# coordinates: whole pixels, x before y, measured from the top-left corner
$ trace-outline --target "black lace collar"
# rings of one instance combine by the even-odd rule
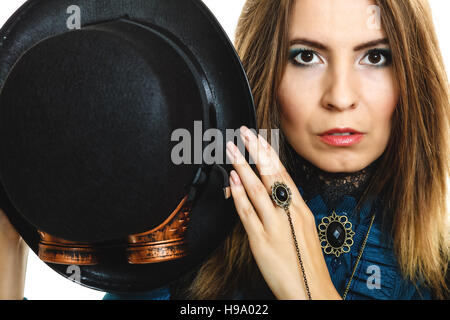
[[[347,196],[352,196],[358,202],[366,189],[379,163],[379,159],[375,161],[367,167],[357,172],[347,173],[332,173],[321,170],[302,157],[290,146],[287,147],[288,158],[289,164],[288,168],[295,183],[303,189],[303,197],[306,202],[318,195],[321,195],[328,208],[334,208],[342,201],[342,197]]]

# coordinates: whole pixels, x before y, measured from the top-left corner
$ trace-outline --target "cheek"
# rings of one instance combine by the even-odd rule
[[[301,128],[307,130],[312,116],[315,109],[317,109],[318,79],[311,74],[307,77],[303,76],[299,76],[298,72],[287,66],[287,69],[280,84],[280,87],[278,93],[278,101],[280,105],[281,119],[284,126],[288,126],[298,131]]]
[[[390,69],[383,72],[376,72],[372,71],[365,74],[361,81],[361,92],[364,92],[362,102],[367,109],[368,115],[372,120],[371,123],[371,129],[379,136],[385,139],[389,137],[392,120],[392,116],[399,99],[399,90],[395,80]]]

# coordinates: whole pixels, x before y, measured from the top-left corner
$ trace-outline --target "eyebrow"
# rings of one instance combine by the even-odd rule
[[[323,44],[319,42],[312,40],[304,38],[298,38],[290,41],[291,46],[295,44],[301,44],[305,45],[321,50],[325,51],[329,51],[329,48]],[[381,44],[387,44],[389,43],[387,38],[383,38],[375,40],[360,44],[353,49],[355,52],[358,51]]]

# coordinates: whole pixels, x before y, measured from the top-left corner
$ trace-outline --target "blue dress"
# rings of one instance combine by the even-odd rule
[[[344,294],[346,287],[354,268],[360,249],[365,238],[374,212],[375,217],[362,255],[349,288],[346,300],[378,299],[395,300],[426,299],[433,299],[430,291],[420,283],[413,283],[403,278],[393,251],[392,239],[383,236],[379,211],[381,205],[378,199],[365,201],[358,214],[356,208],[356,200],[351,196],[344,196],[338,205],[331,210],[325,203],[321,195],[317,195],[306,202],[315,217],[316,225],[320,225],[324,217],[332,215],[333,211],[339,216],[346,216],[352,225],[350,229],[354,232],[353,243],[349,252],[340,254],[337,258],[335,254],[324,254],[326,263],[334,286],[341,296]],[[108,293],[104,296],[104,300],[115,299],[133,299],[170,300],[170,292],[167,286],[144,294],[114,294]],[[253,297],[247,297],[237,294],[234,299],[250,299]],[[304,195],[302,188],[298,186],[300,193]]]

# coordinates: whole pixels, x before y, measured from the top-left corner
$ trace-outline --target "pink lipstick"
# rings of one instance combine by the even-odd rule
[[[364,136],[364,134],[355,130],[351,128],[334,128],[336,129],[329,130],[319,135],[321,141],[331,146],[346,147],[354,145],[360,142]]]

